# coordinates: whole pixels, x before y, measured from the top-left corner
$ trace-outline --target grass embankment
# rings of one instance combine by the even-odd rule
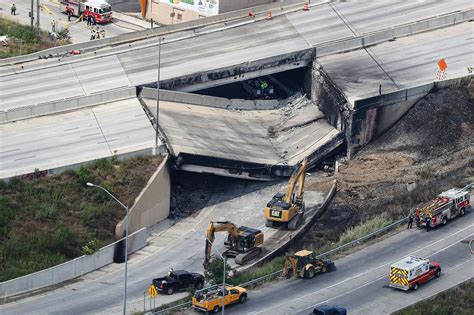
[[[469,280],[456,287],[443,292],[431,298],[420,302],[394,313],[394,315],[422,315],[426,314],[437,315],[471,315],[474,309],[474,280]]]
[[[4,18],[0,18],[0,36],[8,36],[8,45],[4,46],[0,42],[0,58],[7,58],[30,53],[69,43],[68,32],[64,30],[58,32],[62,39],[58,40],[53,40],[48,37],[48,33],[44,31],[40,31],[40,35],[35,27],[33,29],[29,26],[20,24],[12,20]]]
[[[102,191],[96,188],[90,188],[85,185],[86,182],[92,182],[102,186],[110,191],[128,206],[132,206],[133,202],[161,162],[162,157],[152,157],[148,158],[134,158],[123,162],[100,160],[89,166],[75,171],[67,171],[58,175],[27,180],[15,178],[8,183],[0,181],[0,282],[53,266],[84,254],[91,253],[106,244],[115,241],[115,226],[123,218],[124,210]]]

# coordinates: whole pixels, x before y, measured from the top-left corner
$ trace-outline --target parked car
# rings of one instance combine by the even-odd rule
[[[198,273],[191,273],[187,271],[183,270],[178,270],[176,271],[170,271],[167,276],[153,279],[153,284],[158,291],[168,293],[166,294],[170,295],[177,291],[182,290],[187,290],[188,288],[203,289],[205,281],[204,276]]]
[[[344,307],[331,305],[322,305],[315,307],[313,311],[313,314],[320,315],[345,315],[347,314],[347,310]]]

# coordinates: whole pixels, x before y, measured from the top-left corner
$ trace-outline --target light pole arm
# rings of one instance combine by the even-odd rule
[[[109,191],[102,187],[98,185],[92,184],[94,188],[95,187],[98,188],[104,191],[105,192],[119,204],[125,209],[128,214],[128,207],[125,205],[112,194]]]

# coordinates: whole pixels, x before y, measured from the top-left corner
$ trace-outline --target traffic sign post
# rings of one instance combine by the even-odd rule
[[[156,297],[158,293],[155,286],[152,284],[151,284],[148,289],[148,292],[152,298],[155,298]]]

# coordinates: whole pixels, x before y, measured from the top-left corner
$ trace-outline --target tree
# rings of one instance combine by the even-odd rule
[[[212,284],[220,284],[222,283],[223,275],[223,262],[221,258],[219,257],[214,257],[210,259],[209,267],[205,272],[205,277],[208,282]],[[226,262],[226,282],[229,277],[229,273],[231,269],[231,267]]]

